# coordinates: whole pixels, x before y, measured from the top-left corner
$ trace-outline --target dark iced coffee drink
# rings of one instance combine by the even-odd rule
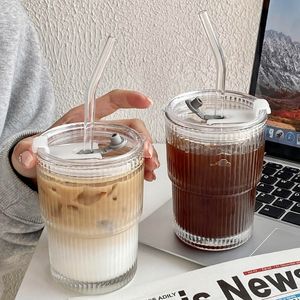
[[[256,186],[260,178],[261,173],[264,150],[263,146],[251,153],[238,155],[228,155],[224,154],[214,155],[203,155],[195,153],[188,153],[177,148],[176,145],[167,144],[167,150],[169,175],[173,184],[172,188],[174,217],[177,224],[181,229],[188,232],[193,236],[203,236],[211,239],[218,238],[225,238],[238,235],[242,232],[247,232],[251,229],[253,221],[253,214],[255,202]],[[249,168],[253,169],[252,173],[245,177],[245,171]]]
[[[228,106],[224,108],[225,120],[209,120],[210,124],[191,113],[184,102],[194,95],[188,94],[177,97],[167,106],[166,114],[167,156],[169,177],[172,183],[173,209],[176,235],[184,242],[199,249],[215,250],[230,249],[243,243],[251,237],[252,231],[256,191],[256,187],[261,175],[264,151],[264,136],[263,130],[266,118],[266,113],[257,114],[251,105],[251,101],[256,101],[253,97],[244,95],[234,94],[228,94]],[[207,96],[210,106],[213,101],[213,92],[203,92],[200,96],[204,101]],[[234,118],[234,114],[238,114],[238,121]],[[243,123],[241,117],[246,118]],[[211,108],[208,104],[207,111]],[[226,121],[226,113],[229,117]],[[255,124],[255,118],[259,119]]]

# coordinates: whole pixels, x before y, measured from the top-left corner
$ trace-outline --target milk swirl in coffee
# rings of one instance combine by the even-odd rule
[[[95,123],[93,138],[93,152],[79,151],[83,149],[82,137],[84,123],[74,123],[51,129],[42,135],[42,139],[36,141],[38,152],[37,179],[41,212],[47,227],[51,274],[56,280],[68,287],[82,293],[94,294],[110,292],[123,286],[131,280],[136,272],[137,262],[138,236],[138,223],[142,210],[144,170],[143,145],[141,137],[133,130],[124,126]],[[116,148],[113,139],[119,136],[121,141]]]

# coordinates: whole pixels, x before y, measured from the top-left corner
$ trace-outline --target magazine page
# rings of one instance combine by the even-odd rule
[[[99,299],[111,300],[115,299],[130,300],[194,300],[206,299],[223,300],[250,300],[254,299],[283,300],[300,300],[300,248],[245,258],[207,267],[162,280],[126,289],[116,297],[113,293],[98,297],[81,297],[69,298],[73,300],[95,300]]]

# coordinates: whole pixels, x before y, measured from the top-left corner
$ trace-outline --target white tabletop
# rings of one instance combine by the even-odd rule
[[[33,300],[37,299],[50,300],[65,300],[73,296],[81,296],[78,294],[68,290],[52,280],[50,273],[49,266],[47,239],[47,235],[44,230],[37,247],[16,297],[17,300]],[[130,287],[150,282],[156,280],[161,280],[167,277],[176,275],[199,268],[199,265],[193,263],[171,255],[147,246],[139,244],[138,257],[138,265],[137,272],[134,278],[128,285],[114,293],[117,299],[122,299],[122,292]],[[141,221],[171,198],[171,185],[167,175],[167,167],[165,151],[165,144],[156,144],[155,147],[158,152],[161,165],[156,173],[157,177],[156,181],[150,183],[146,182],[144,192],[144,207]],[[106,299],[104,295],[98,299]]]

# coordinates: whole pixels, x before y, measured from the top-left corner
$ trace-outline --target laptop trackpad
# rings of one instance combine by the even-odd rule
[[[272,252],[295,247],[300,247],[300,240],[299,229],[288,225],[284,224],[259,216],[255,216],[253,236],[246,243],[239,247],[231,250],[218,252],[210,251],[202,251],[188,246],[183,243],[175,236],[172,221],[172,201],[170,200],[151,215],[140,223],[139,234],[139,240],[140,242],[158,249],[183,258],[197,263],[204,266],[215,264],[235,259],[268,252]]]
[[[266,240],[259,248],[254,251],[252,255],[258,255],[266,253],[268,253],[295,248],[299,248],[300,246],[300,240],[299,235],[294,234],[289,232],[285,230],[282,230],[277,228]]]

